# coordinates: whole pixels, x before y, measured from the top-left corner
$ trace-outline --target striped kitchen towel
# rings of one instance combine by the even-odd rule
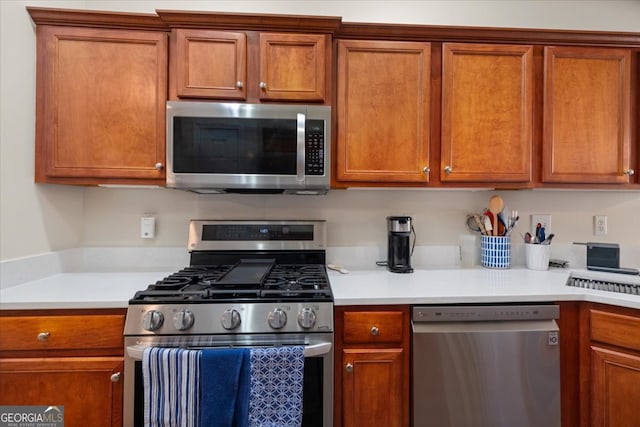
[[[304,355],[304,346],[282,346],[280,347],[254,348],[250,352],[249,427],[300,427],[302,422]]]
[[[199,427],[199,376],[201,352],[197,350],[189,350],[174,348],[149,347],[144,350],[142,362],[144,394],[144,425],[151,427]]]

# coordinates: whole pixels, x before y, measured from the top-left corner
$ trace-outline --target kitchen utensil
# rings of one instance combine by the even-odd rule
[[[554,233],[552,233],[544,240],[545,241],[541,244],[550,245],[554,236]]]
[[[508,227],[507,224],[507,219],[503,216],[502,212],[498,214],[498,235],[501,236],[505,236],[507,232]]]
[[[478,214],[474,214],[474,219],[478,226],[481,233],[481,234],[486,235],[487,233],[486,229]]]
[[[480,232],[481,230],[480,225],[477,221],[476,223],[475,215],[471,214],[467,215],[466,222],[467,228],[472,231],[475,232]]]
[[[495,195],[490,198],[489,203],[489,210],[493,215],[493,228],[492,232],[494,236],[498,236],[498,214],[502,211],[504,206],[504,201],[499,195]]]
[[[486,235],[492,235],[493,225],[493,215],[491,212],[485,211],[483,214],[484,226],[486,231]]]
[[[350,271],[346,269],[340,265],[334,264],[327,264],[327,268],[331,269],[332,270],[340,272],[342,274],[348,274],[349,272]]]

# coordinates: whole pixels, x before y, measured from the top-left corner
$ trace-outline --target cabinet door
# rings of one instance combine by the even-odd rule
[[[246,56],[247,46],[245,33],[202,30],[175,29],[172,34],[176,54],[171,56],[172,68],[175,72],[176,93],[179,98],[220,98],[246,100],[247,60]]]
[[[375,349],[367,350],[347,349],[343,350],[343,405],[342,410],[344,427],[398,427],[406,425],[403,419],[403,388],[403,349]]]
[[[430,44],[424,43],[382,41],[361,41],[339,40],[338,45],[338,127],[336,180],[341,181],[355,181],[375,183],[426,183],[429,179],[428,171],[429,161]]]
[[[468,44],[443,44],[443,106],[440,179],[445,182],[531,182],[532,121],[533,99],[533,77],[532,46]]]
[[[638,410],[637,406],[640,401],[640,356],[605,349],[591,346],[591,425],[601,427],[635,427],[639,426]]]
[[[544,55],[545,65],[542,181],[557,183],[628,183],[630,179],[630,100],[631,58],[629,49],[578,47],[546,47]]]
[[[36,181],[85,184],[106,183],[145,183],[138,180],[148,180],[155,184],[164,182],[163,164],[165,157],[165,112],[167,77],[167,35],[159,32],[43,26],[37,26],[38,57],[37,78],[36,171]]]
[[[91,358],[44,358],[0,359],[0,405],[33,405],[44,406],[48,405],[64,407],[64,426],[69,427],[114,427],[122,425],[122,380],[120,376],[123,369],[123,359],[118,357],[93,357]]]
[[[260,99],[266,100],[311,101],[324,101],[326,88],[326,69],[328,36],[323,35],[260,33],[260,66],[259,77]]]

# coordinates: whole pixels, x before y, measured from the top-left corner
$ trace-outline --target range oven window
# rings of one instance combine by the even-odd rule
[[[309,357],[305,358],[303,388],[303,414],[302,427],[323,427],[323,357]],[[134,421],[134,427],[144,427],[144,396],[142,374],[142,362],[135,360]]]
[[[175,116],[173,120],[173,168],[176,173],[260,174],[273,175],[297,175],[297,123],[295,119],[267,119],[191,117]]]

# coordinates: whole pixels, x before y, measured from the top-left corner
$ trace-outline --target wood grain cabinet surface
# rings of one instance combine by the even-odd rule
[[[349,182],[355,185],[366,185],[361,183],[424,183],[429,182],[430,113],[430,44],[413,42],[338,40],[337,109],[337,156],[335,177],[338,182]]]
[[[237,32],[197,29],[172,29],[172,40],[171,69],[174,74],[171,81],[176,98],[197,98],[239,100],[243,101],[255,98],[262,101],[297,101],[322,102],[326,100],[327,84],[327,66],[330,62],[330,36],[322,34],[312,34]]]
[[[583,348],[589,362],[584,372],[582,384],[585,397],[580,425],[596,427],[636,427],[640,425],[637,406],[640,401],[640,311],[595,304],[587,304],[584,308],[584,318],[588,321],[589,329]]]
[[[46,312],[39,311],[9,312],[0,313],[0,405],[56,405],[64,407],[65,427],[118,427],[122,425],[123,359],[123,331],[125,310],[50,310]]]
[[[339,427],[403,427],[409,426],[410,342],[409,306],[390,306],[366,307],[336,307],[336,368],[335,411],[334,426]]]
[[[35,182],[82,184],[164,184],[165,140],[165,105],[167,98],[167,36],[164,32],[117,29],[70,27],[51,25],[37,25],[36,167]]]
[[[513,182],[530,182],[532,178],[533,74],[533,46],[526,45],[476,44],[472,43],[444,43],[442,49],[443,62],[441,162],[439,179],[443,182],[485,182],[490,183]]]
[[[594,183],[627,184],[635,171],[631,164],[631,50],[622,48],[574,47],[559,47],[547,46],[544,50],[544,104],[542,181],[549,183]]]

